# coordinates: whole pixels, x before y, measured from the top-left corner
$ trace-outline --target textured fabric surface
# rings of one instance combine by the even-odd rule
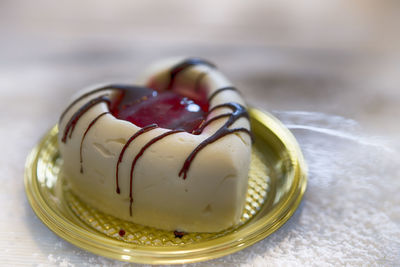
[[[312,266],[343,265],[396,266],[400,261],[400,201],[398,176],[399,155],[386,140],[364,135],[355,121],[336,116],[310,112],[276,111],[275,115],[282,120],[298,139],[309,167],[309,178],[307,191],[299,208],[290,220],[281,228],[269,237],[250,247],[231,255],[208,262],[194,264],[194,266],[280,266],[294,266],[305,265]],[[9,254],[14,257],[7,262],[25,264],[30,261],[47,265],[74,266],[124,266],[128,264],[106,259],[84,251],[62,240],[48,230],[34,215],[23,195],[22,180],[22,166],[14,162],[15,166],[3,166],[1,204],[0,208],[4,216],[1,220],[1,234],[2,258]],[[3,145],[12,147],[7,157],[23,159],[24,155],[18,153],[22,146],[27,137],[27,131],[21,126],[15,128],[12,143]],[[2,158],[2,164],[11,160]]]

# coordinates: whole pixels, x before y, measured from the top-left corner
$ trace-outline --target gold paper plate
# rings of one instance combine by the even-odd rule
[[[102,213],[80,201],[70,190],[59,174],[62,163],[59,153],[57,141],[57,126],[48,132],[27,158],[25,174],[25,188],[30,203],[37,216],[56,234],[75,245],[99,255],[119,260],[141,263],[163,264],[186,263],[208,260],[230,254],[249,246],[263,239],[275,231],[288,220],[298,207],[306,187],[306,166],[300,149],[293,135],[272,115],[255,109],[249,109],[253,129],[255,136],[249,178],[249,184],[245,208],[240,224],[230,229],[217,233],[189,233],[177,238],[173,233],[127,222]],[[120,229],[125,230],[125,235],[119,236]]]

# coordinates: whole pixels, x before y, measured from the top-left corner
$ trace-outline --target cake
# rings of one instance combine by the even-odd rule
[[[111,84],[89,88],[79,93],[61,115],[59,122],[59,142],[60,152],[63,160],[62,173],[71,190],[80,200],[105,213],[127,221],[166,230],[185,232],[217,232],[235,225],[239,222],[244,206],[248,182],[248,173],[250,162],[252,140],[248,115],[245,103],[237,89],[219,72],[214,64],[198,58],[173,59],[160,62],[149,69],[139,82],[140,86],[125,84]]]

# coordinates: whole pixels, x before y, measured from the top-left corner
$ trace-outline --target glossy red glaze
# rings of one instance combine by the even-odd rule
[[[199,127],[201,123],[205,120],[208,109],[208,101],[199,95],[194,95],[199,101],[194,101],[187,97],[172,91],[159,92],[149,89],[142,89],[142,92],[133,94],[125,92],[121,94],[120,99],[111,105],[111,113],[118,119],[129,121],[140,127],[144,127],[154,123],[160,127],[174,130],[177,129],[182,129],[190,133]]]

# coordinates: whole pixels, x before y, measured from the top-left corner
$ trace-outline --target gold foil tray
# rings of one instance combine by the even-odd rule
[[[275,231],[289,219],[298,206],[306,188],[306,167],[299,147],[294,137],[279,121],[270,114],[254,109],[250,109],[252,128],[255,138],[249,175],[249,183],[245,207],[240,223],[236,226],[218,233],[188,233],[178,238],[174,233],[128,222],[100,212],[82,202],[71,192],[59,173],[62,162],[58,150],[57,137],[58,131],[57,126],[50,130],[29,155],[26,163],[25,180],[26,192],[30,203],[37,216],[56,234],[77,246],[102,256],[130,262],[159,264],[187,263],[207,260],[226,255],[245,248],[266,237]],[[124,235],[120,235],[120,230],[124,230]]]

